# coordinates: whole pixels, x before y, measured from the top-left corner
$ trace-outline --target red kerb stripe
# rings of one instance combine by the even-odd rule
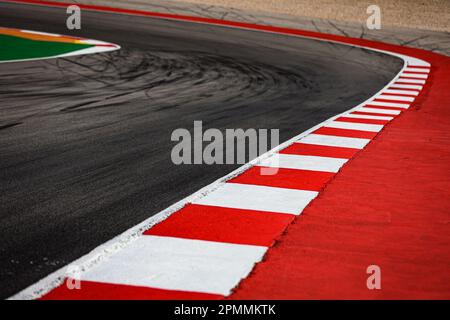
[[[390,90],[402,90],[409,91],[420,92],[420,90],[418,89],[402,88],[393,87],[389,87]],[[393,85],[395,85],[394,83]]]
[[[344,117],[340,117],[336,119],[335,120],[335,121],[348,122],[356,123],[371,124],[376,124],[383,125],[389,122],[389,120],[383,120],[371,119],[353,118]]]
[[[201,293],[159,289],[155,288],[143,287],[127,285],[102,283],[98,282],[84,281],[80,282],[80,289],[69,289],[67,285],[67,280],[71,281],[70,279],[66,279],[63,284],[48,293],[39,299],[44,300],[217,300],[225,298],[220,295]]]
[[[366,104],[365,107],[371,108],[382,109],[389,110],[393,110],[402,111],[406,109],[407,108],[398,107],[384,106],[376,105]]]
[[[236,183],[258,185],[273,187],[315,191],[320,191],[324,186],[334,175],[334,173],[326,172],[279,168],[271,168],[254,166],[237,177],[230,180],[229,183]],[[275,175],[261,175],[261,169],[268,170],[276,170]]]
[[[165,236],[230,243],[263,246],[271,246],[274,241],[286,227],[294,218],[294,215],[259,211],[217,207],[212,206],[189,204],[160,223],[145,232],[144,235],[152,235]]]
[[[394,117],[397,115],[387,115],[376,113],[368,112],[358,111],[355,111],[351,112],[351,114],[362,115],[379,116],[389,116]]]
[[[314,156],[330,157],[339,158],[350,159],[360,150],[358,149],[339,147],[324,146],[318,145],[306,144],[299,142],[301,143],[295,143],[286,148],[279,152],[281,154],[307,155]]]
[[[349,137],[358,138],[371,139],[375,137],[377,133],[357,130],[342,129],[325,127],[322,127],[313,132],[314,134],[329,135],[336,136]]]
[[[382,94],[385,96],[397,96],[410,97],[415,98],[416,96],[411,93],[412,94],[407,93],[409,94],[400,93],[402,94],[395,93],[383,92]],[[403,90],[401,89],[392,89],[395,90]],[[379,99],[382,100],[386,100],[384,99]],[[398,102],[400,101],[395,101]]]
[[[424,70],[424,71],[419,70],[417,71],[403,71],[404,74],[429,74],[429,72],[428,72]]]

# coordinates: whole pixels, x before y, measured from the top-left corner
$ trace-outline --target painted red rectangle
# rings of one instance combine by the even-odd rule
[[[325,185],[336,173],[305,170],[278,168],[271,168],[255,166],[249,169],[237,177],[230,180],[229,183],[236,183],[258,185],[273,187],[285,188],[301,190],[318,191],[322,190]],[[276,173],[272,175],[261,175],[261,169],[268,170],[276,170]]]
[[[313,132],[315,134],[328,135],[346,137],[358,138],[371,139],[375,137],[377,133],[373,132],[363,131],[357,130],[343,129],[326,127],[322,127]]]
[[[359,150],[359,149],[325,146],[308,144],[300,143],[295,143],[280,151],[279,153],[282,154],[304,155],[315,156],[330,157],[348,159],[352,158]]]
[[[376,99],[372,100],[375,102],[386,103],[397,103],[410,105],[413,102],[405,101],[400,101],[388,99],[382,98],[384,99]],[[371,104],[370,102],[367,104]]]
[[[369,103],[365,105],[365,107],[378,109],[391,110],[402,111],[406,109],[406,108],[399,107],[383,106],[377,105],[373,105]]]
[[[383,95],[387,97],[392,96],[399,96],[415,98],[416,96],[413,94],[409,92],[405,93],[389,93],[383,92]],[[384,99],[379,99],[382,100],[386,100]],[[398,102],[400,101],[395,101]],[[396,90],[398,90],[397,88]]]
[[[409,79],[422,80],[426,80],[426,78],[416,77],[412,76],[404,77],[400,76],[399,79],[400,82],[402,79]]]
[[[155,288],[116,284],[103,283],[88,281],[80,281],[80,289],[69,289],[67,285],[67,281],[74,281],[70,279],[66,279],[63,283],[39,299],[42,300],[217,300],[225,298],[220,295],[192,292],[159,289]]]
[[[429,69],[430,69],[430,66],[422,66],[416,65],[409,63],[408,62],[408,67],[418,68]]]
[[[212,206],[189,204],[166,219],[145,232],[144,235],[153,235],[174,237],[240,244],[264,246],[269,247],[293,219],[294,215],[258,211],[218,207]]]
[[[418,89],[404,88],[390,87],[387,89],[392,90],[400,90],[409,91],[420,92],[420,90]],[[384,92],[383,94],[385,94]]]
[[[429,73],[427,69],[423,69],[425,70],[409,71],[403,71],[403,74],[427,74]]]
[[[400,79],[396,81],[395,84],[402,84],[409,85],[422,86],[422,87],[426,84],[420,83],[411,83],[403,81],[401,80],[403,79]],[[419,80],[423,80],[425,79],[421,79]]]
[[[383,125],[389,122],[391,120],[385,120],[371,119],[353,118],[344,117],[340,117],[336,119],[335,120],[335,121],[348,122],[356,123],[371,124],[376,124]]]
[[[354,111],[350,113],[353,114],[358,115],[362,115],[379,116],[387,116],[394,117],[398,115],[393,115],[389,114],[389,115],[382,114],[370,112],[357,111]]]

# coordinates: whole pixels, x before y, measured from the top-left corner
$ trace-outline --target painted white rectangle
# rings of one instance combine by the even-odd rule
[[[400,114],[401,111],[397,110],[393,110],[381,109],[366,107],[360,107],[353,110],[356,111],[372,113],[382,114],[391,115],[396,115]]]
[[[217,189],[197,200],[193,201],[194,204],[206,205],[240,209],[256,210],[290,214],[299,215],[302,211],[309,203],[313,199],[317,196],[318,192],[280,188],[234,183],[225,183]]]
[[[260,262],[267,249],[266,247],[245,245],[167,237],[153,236],[142,236],[124,249],[120,251],[101,264],[82,275],[82,280],[118,284],[173,290],[229,295],[231,289],[237,285],[241,279],[247,277],[256,262]]]
[[[265,159],[260,162],[257,166],[264,166],[278,168],[293,169],[306,170],[328,172],[338,172],[341,167],[347,162],[347,159],[325,157],[313,156],[298,155],[280,154],[276,154],[271,157]]]
[[[370,139],[355,138],[347,137],[343,137],[326,135],[314,134],[310,134],[298,141],[299,142],[307,144],[320,145],[326,146],[341,147],[360,149],[364,148],[370,141]]]
[[[396,101],[400,101],[413,102],[415,98],[414,97],[410,97],[394,95],[381,94],[376,97],[379,99],[383,99]],[[386,91],[385,93],[387,93]]]
[[[430,63],[427,62],[423,60],[415,58],[409,56],[401,55],[404,60],[407,61],[407,66],[412,66],[412,67],[416,66],[423,67],[430,67]]]
[[[360,119],[364,119],[381,120],[387,120],[389,121],[393,119],[393,117],[387,116],[379,116],[367,115],[351,114],[352,113],[343,115],[343,117]]]
[[[401,77],[412,78],[426,79],[428,78],[428,74],[418,73],[403,73],[402,72]]]
[[[343,129],[356,130],[366,131],[373,132],[378,132],[382,130],[383,126],[384,125],[370,124],[356,123],[350,122],[336,121],[332,121],[327,123],[323,126],[327,127]]]
[[[422,91],[423,86],[419,85],[401,84],[393,83],[393,84],[389,86],[392,88],[411,89],[420,91],[421,89]]]
[[[368,106],[372,105],[375,106],[397,107],[400,108],[409,108],[410,105],[409,104],[401,103],[397,103],[378,101],[371,101],[366,104]]]
[[[382,92],[384,93],[393,95],[398,94],[405,95],[416,96],[420,93],[418,91],[406,90],[400,90],[386,89]]]
[[[401,77],[396,81],[401,82],[408,83],[421,84],[425,84],[426,82],[425,80],[415,79],[410,79]]]
[[[422,68],[407,67],[404,71],[412,72],[425,73],[429,73],[430,71],[430,69],[428,68]]]

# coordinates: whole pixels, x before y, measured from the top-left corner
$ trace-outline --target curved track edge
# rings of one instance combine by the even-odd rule
[[[306,157],[313,162],[306,171],[315,172],[324,170],[332,173],[329,179],[343,166],[351,165],[351,159],[377,136],[394,119],[424,99],[433,82],[433,70],[443,57],[426,51],[366,40],[299,30],[212,19],[94,6],[80,5],[81,9],[138,15],[208,24],[315,39],[322,41],[334,42],[367,49],[398,57],[404,61],[404,66],[397,76],[380,91],[363,103],[325,121],[283,143],[270,151],[139,224],[95,249],[90,253],[72,263],[80,268],[82,281],[90,290],[69,290],[62,285],[67,278],[75,277],[62,268],[10,298],[14,299],[59,298],[97,299],[105,297],[106,292],[95,288],[105,288],[109,285],[115,286],[115,292],[110,298],[176,298],[222,298],[228,296],[239,283],[248,276],[256,263],[260,262],[279,236],[301,211],[322,192],[329,180],[321,179],[316,191],[278,184],[280,178],[271,180],[263,179],[252,171],[257,167],[270,167],[277,166],[284,175],[282,181],[296,180]],[[252,214],[259,216],[249,224],[262,223],[267,226],[269,215],[274,227],[259,237],[244,239],[230,231],[228,241],[218,242],[214,235],[177,235],[177,219],[184,210],[190,210],[188,214],[197,214],[200,206],[200,215],[213,207],[231,211],[223,213],[231,218],[228,228]],[[158,252],[151,251],[153,246],[160,246],[174,252],[167,258],[175,263],[186,263],[194,279],[176,279],[180,274],[175,275],[174,270],[161,270],[160,279],[143,281],[139,265],[145,256],[134,256],[140,251],[158,260]],[[209,271],[195,265],[191,265],[185,260],[179,260],[178,248],[197,250],[208,259],[200,262],[209,264],[211,277],[199,280],[194,277]],[[118,261],[132,256],[136,266],[132,280],[122,278],[117,271]],[[242,197],[246,192],[250,200],[254,197],[263,199],[259,208],[242,199],[239,205],[229,197]],[[225,259],[233,259],[228,272],[215,284],[207,281],[217,278],[223,270],[219,264]],[[69,4],[25,0],[12,2],[56,6],[66,6]],[[325,167],[332,165],[333,169],[317,169],[318,161],[325,162]],[[164,267],[155,261],[158,269]],[[288,199],[303,199],[297,202]],[[272,161],[277,156],[279,161]]]

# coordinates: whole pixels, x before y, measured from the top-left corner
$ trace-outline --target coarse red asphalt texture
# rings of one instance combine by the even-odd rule
[[[432,76],[424,93],[411,108],[393,121],[333,179],[319,196],[290,226],[274,247],[269,250],[264,261],[256,266],[252,273],[235,291],[230,299],[450,299],[450,204],[449,200],[450,180],[450,72],[450,58],[418,50],[401,48],[404,53],[419,53],[414,56],[423,58],[432,63]],[[375,264],[381,268],[381,290],[368,290],[366,267]]]

